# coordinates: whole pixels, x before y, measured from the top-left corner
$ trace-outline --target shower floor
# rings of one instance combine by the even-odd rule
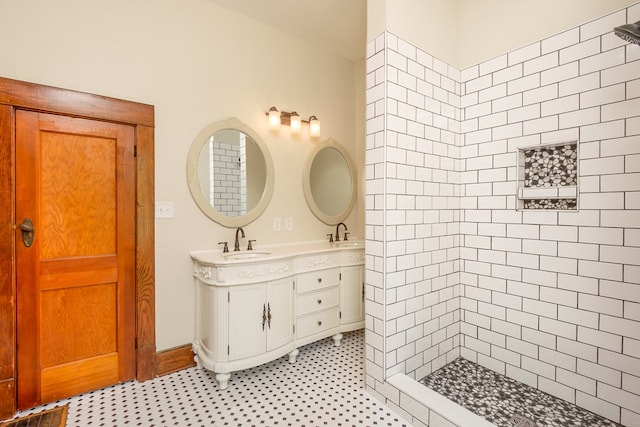
[[[619,424],[563,400],[504,376],[463,358],[457,359],[422,379],[419,382],[499,427],[551,427],[586,426],[619,427]]]

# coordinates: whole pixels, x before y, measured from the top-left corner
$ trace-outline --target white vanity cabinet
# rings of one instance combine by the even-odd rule
[[[279,280],[248,285],[229,287],[228,306],[229,330],[229,344],[228,354],[230,360],[239,360],[253,357],[282,348],[293,341],[293,280],[287,278]]]
[[[359,329],[364,326],[364,266],[349,266],[340,268],[340,311],[341,323],[343,326],[343,331]]]
[[[256,366],[288,354],[290,363],[295,362],[299,347],[325,337],[333,337],[335,345],[340,345],[341,332],[362,328],[364,324],[362,285],[364,274],[364,246],[339,247],[314,242],[307,244],[261,247],[260,251],[224,254],[219,251],[204,251],[192,252],[196,290],[196,328],[193,349],[199,364],[214,372],[220,389],[226,388],[232,372]]]

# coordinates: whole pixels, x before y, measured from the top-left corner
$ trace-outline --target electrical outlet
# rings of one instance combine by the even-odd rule
[[[289,231],[293,230],[293,218],[291,217],[285,217],[285,228],[288,232]]]
[[[273,220],[273,231],[281,231],[281,226],[282,228],[281,221],[281,217],[274,217]]]
[[[174,217],[174,203],[170,201],[159,201],[155,203],[155,218],[161,218],[165,219]]]

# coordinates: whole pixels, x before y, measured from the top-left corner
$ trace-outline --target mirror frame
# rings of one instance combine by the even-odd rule
[[[305,198],[308,206],[314,215],[320,220],[328,225],[335,225],[345,220],[352,210],[355,204],[357,192],[357,184],[356,186],[357,176],[355,166],[349,154],[343,146],[333,139],[329,138],[316,146],[307,157],[303,171],[303,189]],[[348,167],[351,178],[351,195],[345,209],[340,213],[336,215],[329,215],[323,212],[316,203],[311,192],[311,184],[310,180],[311,174],[311,167],[318,153],[325,148],[335,148],[343,157]]]
[[[233,228],[245,226],[255,220],[264,212],[270,201],[274,190],[274,168],[272,158],[267,146],[260,136],[250,127],[234,117],[210,124],[200,131],[194,140],[188,152],[187,167],[187,180],[190,192],[197,205],[206,216],[222,226]],[[244,215],[235,217],[229,217],[224,215],[211,206],[203,195],[199,185],[198,176],[198,159],[201,151],[211,135],[222,129],[235,129],[249,136],[258,146],[261,151],[265,161],[266,174],[264,191],[258,204]]]

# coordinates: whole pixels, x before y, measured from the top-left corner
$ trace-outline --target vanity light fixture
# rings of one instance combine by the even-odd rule
[[[287,125],[291,127],[291,134],[299,134],[302,127],[302,123],[306,123],[309,124],[309,132],[310,136],[315,138],[320,136],[320,120],[314,115],[310,116],[309,120],[303,120],[297,112],[278,111],[276,107],[272,106],[266,114],[268,115],[268,126],[270,130],[277,130],[282,125]]]

